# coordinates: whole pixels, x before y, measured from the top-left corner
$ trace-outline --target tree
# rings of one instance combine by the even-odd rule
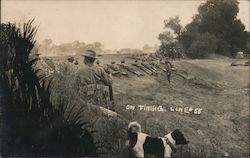
[[[51,39],[44,39],[42,42],[42,44],[39,44],[37,47],[39,51],[40,54],[42,55],[46,55],[50,54],[52,46],[52,42],[53,43]]]
[[[167,30],[162,33],[159,34],[158,38],[161,42],[161,45],[158,51],[157,52],[164,56],[169,56],[170,54],[170,48],[179,47],[180,47],[179,38],[183,31],[183,27],[180,24],[180,20],[178,16],[177,16],[173,18],[171,17],[168,19],[164,21],[164,28],[167,29]]]
[[[93,43],[94,49],[98,52],[102,52],[104,47],[105,46],[101,43],[99,42],[95,42]]]
[[[52,40],[50,39],[44,39],[42,42],[42,44],[48,47],[50,47],[52,43]]]
[[[193,21],[185,27],[185,31],[180,35],[180,41],[184,47],[186,51],[188,50],[195,49],[196,51],[195,45],[201,47],[196,44],[201,44],[201,42],[195,41],[200,39],[202,33],[202,36],[207,35],[209,40],[212,36],[215,40],[217,45],[216,50],[212,51],[206,51],[211,53],[213,52],[217,54],[225,55],[229,56],[233,56],[235,52],[245,50],[246,46],[247,32],[245,31],[245,27],[239,19],[237,19],[237,14],[239,11],[238,4],[239,4],[237,0],[207,0],[206,3],[201,4],[198,9],[198,14],[194,16]],[[211,50],[215,48],[210,48],[207,50]]]
[[[148,51],[150,48],[151,47],[147,44],[145,44],[142,49],[144,51]]]
[[[173,18],[172,17],[168,18],[170,19],[164,20],[164,24],[165,28],[168,28],[174,31],[174,32],[177,36],[177,38],[180,36],[183,30],[183,28],[180,23],[180,20],[178,16],[177,16]]]
[[[246,50],[247,53],[250,54],[250,32],[247,32],[247,37]]]
[[[203,34],[198,34],[196,37],[196,38],[189,48],[186,53],[189,57],[196,58],[204,58],[208,57],[209,54],[214,54],[216,49],[217,49],[217,40],[215,36],[211,34],[207,33]]]
[[[186,30],[180,35],[179,40],[182,45],[186,51],[189,47],[190,47],[192,43],[196,38],[196,35],[197,37],[199,33],[200,34],[199,28],[200,24],[200,19],[198,15],[197,15],[193,17],[193,21],[189,24],[187,24],[185,28]]]
[[[159,34],[158,38],[161,42],[162,45],[166,45],[174,42],[175,40],[174,36],[170,31],[166,31],[164,32]]]
[[[161,41],[161,45],[158,51],[156,52],[158,52],[162,55],[165,56],[169,56],[169,51],[170,47],[172,47],[176,44],[176,40],[174,35],[170,31],[166,31],[164,32],[159,34],[158,39]]]
[[[81,43],[78,41],[74,41],[72,44],[72,48],[76,49],[79,48],[79,47]]]

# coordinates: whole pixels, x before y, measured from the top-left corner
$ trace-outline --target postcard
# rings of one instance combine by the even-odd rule
[[[220,158],[224,157],[249,158],[249,105],[250,25],[250,2],[241,0],[91,0],[1,0],[1,9],[0,106],[1,133],[0,138],[1,145],[0,152],[2,157],[119,157],[200,158]]]

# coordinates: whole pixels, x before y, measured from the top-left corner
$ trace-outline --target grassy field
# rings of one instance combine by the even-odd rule
[[[173,61],[174,68],[176,66],[176,71],[172,73],[172,82],[170,86],[167,81],[166,74],[158,69],[159,74],[156,76],[145,75],[139,77],[129,72],[127,76],[113,77],[114,82],[113,87],[116,106],[115,108],[116,112],[129,121],[138,121],[142,126],[142,131],[153,136],[162,136],[170,132],[175,129],[180,129],[191,142],[187,146],[178,147],[177,152],[173,157],[235,157],[239,158],[249,157],[249,66],[230,66],[231,63],[237,59],[210,59],[208,60],[189,60]],[[132,55],[104,55],[98,57],[102,65],[109,64],[112,60],[119,64],[122,59],[126,59],[126,64],[132,67],[133,60],[127,57]],[[48,60],[64,65],[67,61],[67,57],[50,57]],[[148,109],[139,108],[140,105],[153,106],[160,106],[166,110],[155,111]],[[181,111],[185,109],[195,108],[200,109],[200,115],[192,110],[189,114]],[[82,62],[79,62],[79,66],[73,66],[76,67],[83,66]],[[237,62],[246,62],[246,60],[237,60]],[[133,109],[130,107],[138,107]]]

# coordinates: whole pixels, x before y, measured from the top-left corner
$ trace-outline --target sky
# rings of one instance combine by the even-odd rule
[[[105,49],[137,48],[140,49],[146,44],[151,45],[160,44],[160,41],[157,39],[159,34],[164,31],[162,22],[170,17],[179,16],[183,26],[191,22],[193,15],[197,13],[198,6],[205,1],[199,0],[179,0],[175,1],[171,0],[132,0],[95,0],[97,1],[79,0],[68,1],[64,0],[10,0],[2,0],[1,17],[1,22],[10,22],[21,23],[26,22],[30,19],[35,18],[35,25],[39,26],[36,38],[39,43],[48,38],[52,39],[54,44],[70,43],[74,41],[78,41],[87,43],[100,42],[103,44]],[[239,6],[239,11],[238,16],[246,27],[246,30],[249,31],[250,19],[250,1],[246,0],[241,0]]]

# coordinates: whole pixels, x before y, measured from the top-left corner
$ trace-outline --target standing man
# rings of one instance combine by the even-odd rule
[[[173,55],[172,59],[175,60],[176,58],[176,56],[177,52],[175,47],[173,47],[172,50],[172,55]]]
[[[76,81],[78,89],[82,97],[82,99],[93,104],[98,105],[104,106],[105,108],[109,108],[109,100],[113,101],[113,96],[112,92],[108,92],[106,88],[106,86],[110,86],[112,91],[112,85],[111,74],[106,73],[102,67],[94,65],[94,62],[96,58],[96,52],[92,50],[88,50],[81,54],[84,58],[84,66],[78,69],[76,73]],[[110,99],[109,99],[108,94],[110,94]]]
[[[178,46],[177,57],[179,61],[182,57],[183,56],[181,52],[181,48],[179,47]]]
[[[166,67],[167,78],[169,83],[170,85],[171,83],[171,79],[172,67],[173,67],[171,63],[169,63],[171,62],[167,60],[165,61]]]

